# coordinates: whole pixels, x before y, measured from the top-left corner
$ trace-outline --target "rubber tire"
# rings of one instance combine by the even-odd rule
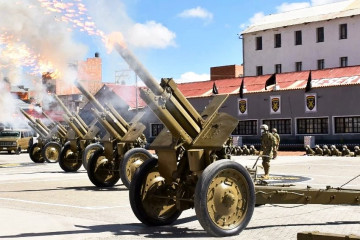
[[[126,171],[127,172],[126,166],[130,159],[131,159],[132,155],[137,153],[141,153],[145,154],[148,158],[146,159],[149,159],[153,157],[153,156],[150,152],[145,149],[141,148],[133,148],[125,153],[124,157],[120,164],[120,176],[123,184],[128,188],[130,188],[131,179],[128,179],[127,175]]]
[[[65,159],[65,155],[68,149],[69,151],[70,147],[70,142],[66,142],[63,147],[60,154],[59,161],[59,166],[66,172],[75,172],[82,166],[82,162],[78,160],[76,165],[73,167],[69,167],[64,163]]]
[[[245,168],[241,165],[235,162],[230,160],[225,159],[223,160],[219,160],[209,165],[204,171],[200,177],[196,185],[194,202],[196,214],[201,225],[210,235],[218,237],[222,237],[235,235],[239,234],[242,230],[246,228],[253,214],[255,205],[255,190],[254,185],[250,176]],[[208,189],[214,177],[221,171],[228,168],[234,169],[240,172],[244,177],[249,187],[250,198],[247,205],[247,211],[244,219],[238,226],[234,228],[229,230],[225,230],[218,227],[213,223],[208,213],[207,202],[207,196]]]
[[[59,160],[62,147],[59,143],[55,142],[49,142],[47,143],[46,143],[44,147],[43,146],[41,154],[45,161],[49,163],[57,163]],[[59,153],[58,158],[56,161],[49,160],[46,156],[45,153],[47,148],[53,146],[57,148]]]
[[[103,148],[102,148],[95,151],[92,156],[89,160],[88,165],[88,171],[87,169],[88,176],[90,180],[95,186],[103,188],[113,187],[119,180],[120,178],[120,172],[118,171],[116,171],[117,175],[108,182],[106,182],[100,181],[97,177],[96,179],[95,170],[96,164],[99,157],[103,155],[104,151]]]
[[[82,163],[85,169],[88,170],[88,159],[86,159],[86,157],[89,151],[93,150],[94,148],[98,148],[95,151],[98,149],[103,149],[103,146],[101,144],[97,143],[92,143],[87,146],[83,152],[82,157]],[[89,160],[91,157],[90,155],[90,157]]]
[[[34,156],[33,152],[36,147],[37,147],[38,143],[34,143],[30,148],[29,153],[30,158],[33,162],[38,163],[44,163],[45,160],[42,158],[41,154],[41,150],[37,151],[39,152],[39,156],[38,158],[35,156]]]
[[[129,196],[131,207],[136,217],[143,223],[149,226],[160,226],[167,225],[171,224],[178,219],[182,212],[182,211],[178,210],[170,217],[165,219],[161,219],[149,217],[146,213],[142,205],[142,201],[141,188],[143,180],[147,177],[147,173],[157,166],[157,162],[158,162],[157,158],[153,157],[143,163],[136,171],[131,182],[129,192]]]

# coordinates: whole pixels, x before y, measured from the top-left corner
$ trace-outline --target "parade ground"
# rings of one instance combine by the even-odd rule
[[[19,155],[0,153],[0,239],[141,239],[210,239],[199,223],[193,209],[185,211],[173,225],[160,227],[148,227],[139,222],[132,212],[129,201],[128,190],[120,181],[115,187],[106,189],[99,189],[91,183],[84,168],[75,173],[65,173],[58,164],[50,163],[37,164],[32,162],[26,152]],[[284,240],[295,239],[298,232],[315,231],[330,233],[360,235],[360,206],[308,205],[264,205],[255,208],[254,214],[248,226],[240,235],[230,237],[225,239],[253,240],[270,239]],[[350,157],[313,157],[296,154],[289,156],[283,153],[276,160],[271,161],[270,184],[280,184],[290,182],[301,188],[309,186],[313,188],[339,187],[360,174],[360,158]],[[235,156],[233,160],[252,168],[257,156]],[[346,184],[343,188],[360,189],[360,177]],[[258,170],[262,175],[262,169]]]

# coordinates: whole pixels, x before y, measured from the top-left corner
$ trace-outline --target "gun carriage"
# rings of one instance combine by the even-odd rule
[[[65,143],[66,139],[67,130],[61,124],[50,119],[48,115],[42,112],[43,116],[51,123],[47,126],[39,119],[35,119],[24,111],[23,109],[20,109],[21,113],[29,120],[28,124],[39,136],[36,143],[31,144],[29,151],[29,155],[32,161],[38,163],[46,161],[49,162],[57,162],[61,148],[61,146]]]
[[[115,48],[129,65],[143,81],[149,89],[141,91],[141,97],[164,124],[166,126],[149,147],[156,151],[158,157],[154,157],[143,163],[136,171],[131,182],[129,196],[132,209],[137,218],[146,225],[156,226],[170,224],[176,220],[185,209],[194,208],[199,221],[203,228],[210,234],[214,236],[226,236],[238,234],[246,227],[252,216],[255,204],[278,203],[305,204],[360,204],[360,192],[356,190],[335,189],[329,188],[324,190],[306,189],[295,189],[289,186],[265,186],[264,182],[256,179],[256,169],[247,169],[235,161],[225,159],[220,155],[222,146],[238,123],[238,120],[227,114],[217,112],[229,95],[216,95],[211,102],[200,115],[178,89],[174,81],[168,78],[161,79],[160,86],[156,81],[126,47],[116,44]]]
[[[115,185],[120,178],[125,186],[129,187],[132,176],[136,169],[146,160],[153,156],[148,151],[144,149],[146,143],[146,139],[143,133],[145,126],[139,120],[144,115],[140,112],[128,123],[116,110],[111,104],[105,104],[104,108],[90,92],[89,92],[78,82],[74,83],[78,88],[86,97],[93,106],[92,111],[98,122],[107,130],[109,137],[103,139],[98,143],[89,145],[84,152],[83,157],[83,165],[86,166],[89,178],[93,184],[99,187],[110,187]]]

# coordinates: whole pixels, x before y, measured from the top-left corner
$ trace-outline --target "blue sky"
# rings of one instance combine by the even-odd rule
[[[172,33],[161,37],[168,38],[160,46],[146,45],[139,47],[131,47],[140,60],[157,80],[163,77],[172,77],[180,82],[188,81],[209,80],[210,67],[226,65],[242,64],[242,42],[239,38],[238,34],[253,22],[265,15],[293,9],[334,2],[334,0],[300,1],[264,0],[255,0],[249,1],[241,0],[209,1],[193,0],[175,0],[171,1],[157,0],[148,1],[142,0],[123,0],[123,9],[117,9],[115,4],[112,10],[121,14],[126,14],[133,24],[145,24],[152,22],[160,25]],[[95,45],[89,52],[91,57],[94,51],[100,51],[103,59],[103,81],[114,81],[114,70],[120,70],[127,67],[121,63],[120,57],[116,53],[106,54],[96,41],[92,41],[90,46]],[[114,24],[108,21],[118,21],[118,16],[111,15],[106,21],[117,30],[117,28],[121,29],[121,22]],[[89,13],[93,14],[93,10],[89,3]],[[131,80],[126,82],[131,85]],[[87,37],[84,37],[85,42]]]
[[[103,62],[103,82],[115,82],[115,71],[127,69],[127,66],[116,52],[108,53],[100,37],[89,35],[67,21],[61,21],[62,17],[68,12],[45,11],[40,5],[47,4],[56,4],[61,8],[61,3],[73,3],[77,6],[84,4],[87,10],[80,17],[90,17],[98,29],[106,35],[115,32],[121,32],[130,48],[155,78],[159,80],[163,77],[172,77],[178,82],[209,80],[210,67],[243,63],[242,54],[242,42],[238,35],[249,25],[259,20],[265,15],[339,1],[335,0],[290,1],[278,0],[227,0],[221,1],[209,0],[205,1],[197,0],[97,0],[30,0],[8,1],[0,0],[0,8],[3,13],[3,18],[0,24],[0,30],[6,30],[37,53],[48,58],[54,63],[63,67],[75,57],[82,59],[93,57],[95,52],[99,52]],[[1,70],[0,75],[17,75],[13,68],[7,71]],[[3,53],[0,64],[9,65]],[[131,75],[126,84],[134,84],[134,75]]]

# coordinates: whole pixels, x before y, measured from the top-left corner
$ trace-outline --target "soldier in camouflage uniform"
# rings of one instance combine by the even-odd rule
[[[306,154],[306,155],[311,156],[315,155],[315,151],[311,149],[312,148],[308,145],[305,146]]]
[[[255,145],[251,145],[249,149],[250,151],[250,155],[258,155],[259,152],[258,152],[254,146]]]
[[[270,163],[271,158],[272,160],[273,155],[273,151],[275,147],[275,139],[273,135],[269,132],[269,128],[266,124],[262,124],[264,125],[261,125],[261,131],[262,135],[261,138],[261,149],[260,154],[263,155],[262,158],[262,166],[264,167],[264,171],[265,173],[263,177],[265,179],[269,179]]]
[[[336,147],[335,145],[331,145],[330,149],[331,151],[331,155],[334,156],[341,156],[342,154]]]
[[[278,129],[274,128],[272,129],[272,133],[275,139],[275,145],[273,155],[273,159],[276,159],[277,158],[277,154],[279,147],[280,141],[280,137],[278,133],[277,134],[277,130]]]
[[[359,146],[355,146],[354,149],[354,155],[355,157],[360,156],[360,150]]]
[[[243,155],[250,155],[250,151],[247,147],[247,145],[244,145],[242,151],[243,151]]]
[[[326,156],[331,156],[331,152],[327,145],[323,145],[323,155]]]
[[[343,145],[342,154],[342,156],[354,156],[354,152],[351,152],[346,145]]]
[[[237,146],[235,147],[236,151],[236,155],[238,156],[243,154],[242,148],[239,146]]]
[[[318,144],[317,146],[316,144],[315,149],[315,155],[318,156],[323,156],[323,151]]]

